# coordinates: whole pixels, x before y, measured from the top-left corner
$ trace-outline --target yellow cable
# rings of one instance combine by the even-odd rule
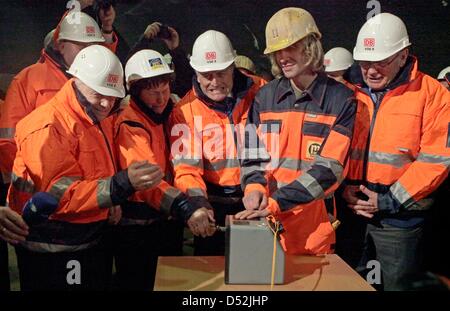
[[[275,222],[275,227],[273,245],[273,251],[272,262],[271,281],[271,291],[273,290],[275,274],[275,270],[276,252],[276,248],[277,236],[279,229],[279,222]]]

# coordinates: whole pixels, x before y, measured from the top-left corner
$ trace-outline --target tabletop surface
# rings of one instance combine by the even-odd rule
[[[178,256],[176,257],[159,257],[154,288],[155,291],[241,291],[245,290],[254,291],[265,291],[270,290],[270,285],[250,285],[224,284],[225,257],[221,256]],[[274,285],[273,290],[320,291],[374,291],[373,287],[366,282],[357,272],[352,269],[338,256],[333,254],[318,256],[286,256],[285,267],[285,283],[281,285]]]

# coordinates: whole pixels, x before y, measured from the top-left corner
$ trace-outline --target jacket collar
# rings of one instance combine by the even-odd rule
[[[78,89],[75,84],[73,80],[72,79],[71,84],[73,89],[77,100],[87,115],[91,120],[93,124],[97,124],[101,122],[97,118],[95,114],[92,109],[92,105],[90,103],[86,98]],[[110,116],[116,112],[120,109],[120,100],[116,99],[115,103],[108,116]]]
[[[304,90],[300,98],[294,101],[310,100],[315,103],[320,107],[322,106],[323,99],[327,86],[327,78],[326,74],[321,72],[317,76],[306,90]],[[277,104],[284,100],[288,96],[293,96],[295,99],[295,93],[289,79],[282,77],[276,90],[275,99]]]
[[[392,90],[402,85],[410,82],[417,78],[418,72],[418,61],[415,56],[409,55],[405,64],[400,70],[394,79],[387,85],[385,89],[380,91]],[[346,77],[347,81],[356,86],[363,89],[369,89],[369,88],[363,79],[361,70],[359,65],[356,63],[352,65],[352,66],[347,73]]]
[[[139,110],[143,112],[146,117],[147,117],[154,122],[154,123],[159,125],[166,122],[168,119],[174,107],[174,103],[170,98],[167,105],[164,110],[161,114],[159,114],[155,112],[150,108],[139,98],[134,98],[136,97],[131,96],[132,103],[135,103]]]
[[[71,77],[73,76],[68,73],[67,72],[68,68],[65,63],[62,55],[56,50],[51,47],[46,47],[48,48],[43,51],[42,55],[44,59],[44,60],[49,62],[60,70],[67,78],[68,79],[73,78]]]
[[[204,94],[204,93],[201,89],[196,77],[196,75],[194,75],[192,80],[193,88],[195,94],[197,98],[198,98],[210,108],[227,114],[231,112],[236,104],[245,96],[253,84],[254,83],[252,79],[243,74],[238,70],[234,69],[233,75],[233,80],[232,97],[227,97],[222,101],[219,102],[212,100]]]

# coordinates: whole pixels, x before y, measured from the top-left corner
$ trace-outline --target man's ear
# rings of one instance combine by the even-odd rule
[[[403,67],[405,64],[409,55],[409,49],[407,48],[405,49],[400,53],[402,53],[401,56],[401,66]]]
[[[199,74],[196,70],[195,75],[196,73],[196,79],[198,83],[200,83],[199,78]]]

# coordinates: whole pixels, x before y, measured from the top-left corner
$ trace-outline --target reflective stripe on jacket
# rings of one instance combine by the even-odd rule
[[[243,171],[242,182],[246,194],[253,190],[259,190],[270,195],[268,208],[283,225],[286,231],[281,236],[282,245],[288,253],[303,254],[317,254],[330,252],[330,246],[335,240],[334,232],[328,217],[324,200],[331,195],[343,179],[351,139],[356,107],[352,90],[320,73],[308,89],[297,99],[289,80],[285,78],[274,80],[260,90],[256,97],[249,116],[249,122],[254,124],[258,132],[258,141],[246,139],[246,157],[243,162]]]
[[[174,169],[174,185],[191,197],[206,198],[208,194],[224,197],[242,197],[243,193],[240,186],[240,165],[238,157],[237,136],[234,130],[236,125],[243,127],[246,123],[249,107],[256,93],[262,85],[267,83],[263,80],[255,76],[247,77],[235,70],[235,74],[233,90],[236,91],[232,111],[220,103],[209,103],[194,80],[194,87],[175,107],[173,120],[171,124],[171,157]]]

